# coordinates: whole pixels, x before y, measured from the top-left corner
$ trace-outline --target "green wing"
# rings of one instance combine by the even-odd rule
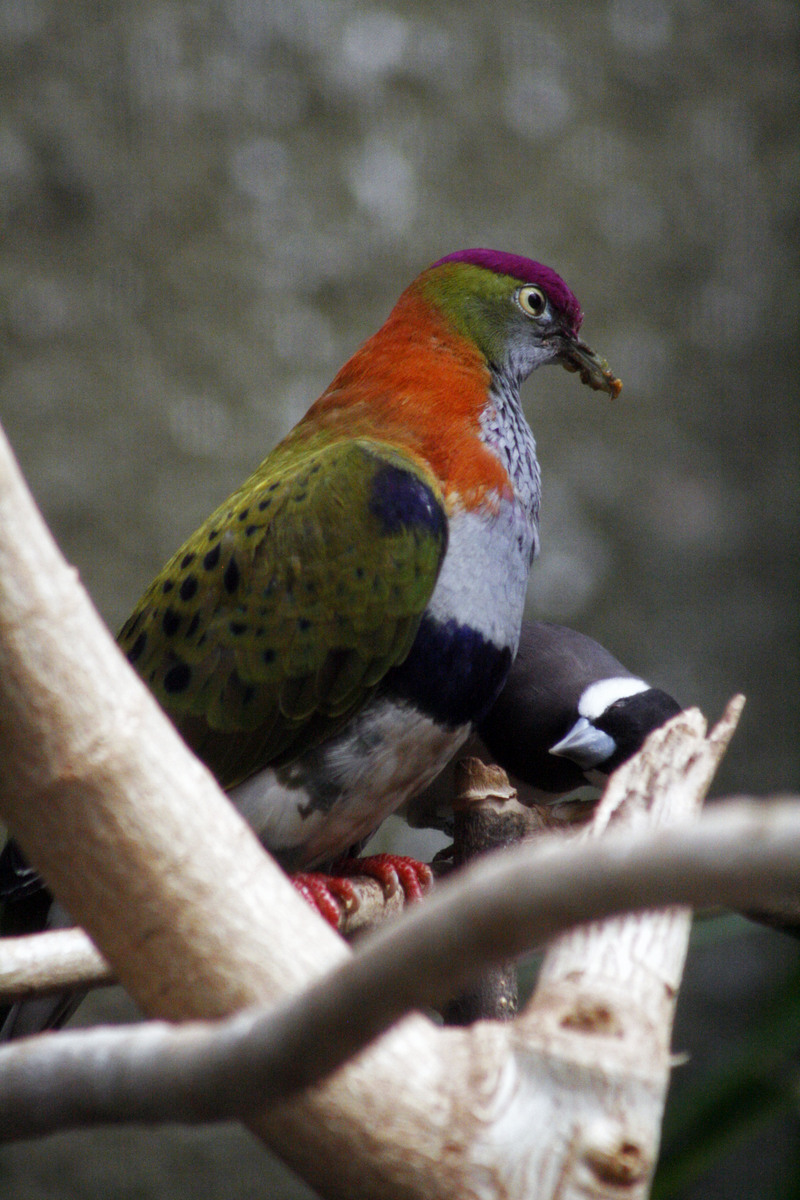
[[[287,761],[342,726],[391,668],[405,660],[436,581],[447,543],[447,521],[437,480],[416,461],[380,442],[361,438],[291,455],[279,447],[181,548],[147,590],[119,635],[119,644],[192,747],[227,788],[270,763]]]

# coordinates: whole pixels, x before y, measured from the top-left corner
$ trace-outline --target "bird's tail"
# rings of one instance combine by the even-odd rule
[[[9,839],[0,853],[0,937],[21,936],[49,929],[69,927],[73,923],[64,909],[55,901],[39,876],[28,864],[15,842]],[[0,1005],[0,1043],[60,1027],[78,1007],[86,992],[61,992]]]

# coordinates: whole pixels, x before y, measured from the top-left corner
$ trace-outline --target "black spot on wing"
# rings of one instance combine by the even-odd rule
[[[137,638],[133,646],[127,656],[130,663],[135,664],[145,650],[147,642],[147,634],[142,631]]]
[[[226,590],[230,595],[237,590],[240,580],[240,573],[238,565],[235,558],[231,557],[223,575],[223,583]]]
[[[192,575],[188,575],[183,581],[179,590],[180,597],[185,603],[193,598],[198,589],[198,582],[196,576]]]
[[[180,616],[173,608],[167,608],[162,619],[162,628],[165,636],[171,638],[176,634],[181,622]]]
[[[164,677],[164,690],[169,694],[179,694],[186,691],[191,681],[191,668],[185,663],[179,661],[169,668]]]

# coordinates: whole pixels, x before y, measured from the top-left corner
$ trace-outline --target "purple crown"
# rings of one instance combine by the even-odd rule
[[[455,252],[440,259],[431,265],[435,267],[450,262],[461,262],[491,270],[499,274],[506,274],[525,283],[536,284],[544,290],[555,306],[567,316],[574,331],[578,332],[583,316],[577,298],[560,276],[549,267],[522,256],[485,248],[475,248]]]

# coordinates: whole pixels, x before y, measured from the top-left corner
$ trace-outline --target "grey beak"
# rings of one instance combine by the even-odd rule
[[[617,749],[614,739],[591,724],[587,718],[580,717],[565,736],[548,750],[551,755],[567,758],[585,770],[598,766],[610,758]]]

